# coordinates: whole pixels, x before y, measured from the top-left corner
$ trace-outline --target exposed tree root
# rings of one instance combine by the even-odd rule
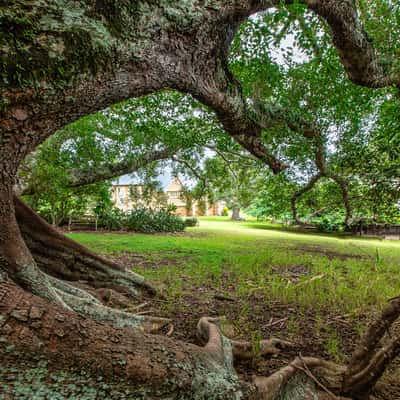
[[[156,332],[169,323],[170,319],[137,315],[127,312],[105,306],[95,297],[87,291],[74,286],[67,282],[46,274],[39,270],[36,266],[32,266],[29,270],[21,271],[28,274],[24,280],[31,283],[30,287],[35,294],[49,301],[62,306],[67,309],[72,310],[82,315],[87,316],[97,321],[105,322],[120,328],[130,327],[139,329],[145,332]]]
[[[260,394],[260,398],[264,400],[287,399],[297,400],[309,398],[319,399],[324,397],[328,394],[331,399],[339,399],[337,392],[339,392],[341,387],[341,382],[345,368],[341,366],[315,358],[301,358],[299,357],[283,368],[268,377],[255,377],[253,381],[257,388]],[[297,394],[290,392],[294,389],[290,384],[291,380],[296,380]],[[312,370],[313,379],[307,374],[306,370]],[[299,379],[299,374],[302,378],[301,382]],[[311,397],[305,397],[306,394]]]
[[[33,259],[32,262],[26,265],[18,271],[12,274],[12,277],[14,281],[29,291],[49,301],[59,305],[68,309],[70,309],[59,294],[54,286],[50,283],[49,279],[50,277],[38,268]]]
[[[95,305],[101,305],[100,301],[88,292],[58,279],[48,275],[46,275],[49,282],[59,294],[60,297],[67,296],[72,296],[91,303]]]
[[[153,333],[158,331],[171,321],[165,318],[151,317],[138,315],[111,308],[104,305],[96,298],[86,291],[53,277],[48,277],[50,282],[54,287],[57,293],[69,308],[82,315],[87,316],[95,320],[106,322],[114,326],[122,328],[128,327],[137,328],[146,332]]]
[[[380,317],[369,329],[366,336],[354,354],[348,367],[310,357],[298,357],[288,365],[268,377],[254,377],[253,383],[239,382],[233,363],[234,359],[251,358],[258,355],[274,354],[291,344],[277,339],[262,341],[257,354],[250,343],[228,339],[220,331],[217,318],[201,317],[197,329],[198,336],[205,347],[194,346],[159,336],[142,333],[137,329],[116,329],[78,315],[66,309],[51,305],[15,286],[3,274],[0,283],[0,336],[26,357],[44,355],[50,364],[62,369],[79,368],[109,377],[111,381],[117,378],[136,390],[147,390],[188,400],[196,392],[198,399],[234,399],[297,400],[368,399],[369,392],[375,386],[378,371],[383,371],[396,354],[399,347],[400,338],[392,338],[389,344],[375,352],[375,347],[381,340],[386,330],[400,314],[400,299],[393,300]],[[53,287],[70,306],[76,305],[71,299],[80,299],[84,307],[103,307],[99,301],[84,291],[50,277]],[[364,379],[360,390],[360,367]],[[350,387],[354,393],[348,392]]]
[[[285,399],[290,400],[319,399],[326,394],[337,397],[332,391],[340,392],[342,384],[343,375],[345,371],[345,367],[341,366],[315,358],[305,358],[299,357],[287,366],[268,377],[255,377],[253,382],[257,391],[257,396],[253,398],[265,400],[272,400]],[[206,343],[204,349],[218,359],[228,369],[233,368],[233,358],[243,359],[244,358],[251,358],[255,356],[252,344],[248,342],[233,341],[226,338],[215,324],[219,318],[210,318],[204,317],[200,319],[197,328],[197,333],[200,340]],[[280,351],[281,346],[290,346],[290,343],[276,339],[262,341],[261,346],[261,354],[274,354]],[[291,380],[296,380],[296,390],[294,393],[290,384]],[[303,368],[309,369],[313,369],[314,374],[304,374]],[[298,380],[298,375],[301,375],[302,381]],[[321,382],[314,375],[320,376]]]
[[[140,297],[139,291],[142,289],[153,296],[156,292],[155,288],[140,275],[132,272],[120,265],[112,262],[92,252],[59,232],[41,218],[18,198],[14,197],[16,216],[22,235],[38,266],[49,275],[72,281],[87,281],[92,287],[109,287],[136,297]]]
[[[233,354],[235,359],[251,359],[258,356],[274,355],[279,353],[283,350],[293,347],[293,343],[275,338],[272,338],[267,340],[263,340],[256,344],[250,343],[252,342],[231,340],[233,348]]]
[[[233,357],[240,360],[249,359],[259,356],[271,355],[280,353],[282,350],[293,347],[293,343],[275,338],[272,338],[268,340],[263,340],[258,343],[253,343],[245,341],[234,340],[230,339]],[[221,335],[219,327],[216,331],[212,326],[218,326],[220,318],[201,317],[197,327],[197,335],[199,339],[203,344],[208,342],[211,340],[217,340],[218,335]],[[214,337],[210,334],[214,334]]]
[[[389,364],[400,354],[400,336],[389,338],[385,344],[381,343],[389,328],[400,315],[400,297],[392,300],[379,317],[370,327],[354,353],[348,366],[339,365],[334,363],[311,357],[298,357],[287,366],[268,377],[254,377],[253,383],[257,388],[259,398],[265,400],[302,400],[306,398],[315,399],[341,399],[368,400],[371,392]],[[251,343],[229,340],[222,335],[215,323],[219,323],[217,318],[202,318],[198,325],[198,335],[202,342],[206,342],[205,349],[213,354],[218,355],[225,365],[231,365],[233,358],[251,358],[256,355]],[[290,343],[280,340],[273,339],[260,342],[260,354],[273,354],[280,351],[282,346],[290,346]]]
[[[344,392],[353,398],[359,400],[367,398],[372,389],[383,374],[386,368],[400,353],[400,336],[388,337],[385,342],[385,336],[394,322],[400,317],[400,296],[391,300],[389,304],[383,311],[380,317],[373,323],[369,327],[367,331],[351,357],[345,377],[344,382]]]

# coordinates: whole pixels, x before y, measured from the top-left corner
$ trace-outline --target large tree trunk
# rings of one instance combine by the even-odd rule
[[[239,221],[241,220],[240,213],[240,207],[233,207],[232,209],[232,213],[231,220],[235,221]]]
[[[72,375],[77,372],[84,372],[99,382],[101,377],[111,387],[118,387],[131,398],[166,398],[193,399],[193,393],[197,393],[197,399],[230,399],[239,398],[240,385],[232,365],[224,366],[218,354],[209,349],[174,341],[165,337],[144,334],[134,329],[116,329],[110,326],[100,324],[62,308],[57,307],[19,288],[14,284],[3,279],[0,283],[0,307],[2,318],[0,322],[0,335],[3,341],[0,349],[1,359],[6,356],[25,361],[34,361],[43,356],[48,362],[48,370],[56,371]],[[2,368],[8,367],[2,361]],[[47,390],[44,383],[42,390]],[[0,398],[3,391],[0,387]]]

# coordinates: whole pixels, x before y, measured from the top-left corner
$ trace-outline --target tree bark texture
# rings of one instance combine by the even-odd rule
[[[196,399],[304,399],[304,391],[295,391],[306,386],[312,398],[323,398],[326,393],[320,391],[306,372],[303,385],[297,378],[310,368],[322,368],[328,389],[339,395],[345,392],[355,399],[365,399],[387,364],[398,351],[398,340],[371,357],[379,357],[377,370],[367,364],[369,377],[362,389],[338,388],[338,376],[342,377],[344,369],[311,359],[297,361],[268,378],[260,379],[250,386],[240,383],[232,365],[237,346],[222,335],[215,324],[203,319],[199,325],[200,336],[208,341],[204,347],[193,346],[158,336],[148,335],[142,332],[165,321],[139,319],[126,313],[110,310],[87,293],[57,278],[82,279],[103,284],[118,283],[128,287],[137,282],[126,277],[125,271],[61,236],[16,199],[13,194],[17,169],[23,158],[57,130],[79,118],[124,100],[168,88],[188,93],[213,109],[227,133],[277,173],[286,166],[265,148],[261,139],[261,130],[281,122],[257,112],[254,103],[243,97],[240,84],[229,70],[227,60],[229,46],[241,22],[256,12],[282,5],[280,0],[208,1],[101,1],[5,0],[0,7],[1,34],[0,107],[0,313],[0,353],[5,356],[11,351],[22,359],[36,360],[44,356],[52,368],[67,370],[87,370],[91,375],[102,374],[110,381],[119,382],[133,392],[133,397]],[[332,36],[346,70],[353,81],[366,86],[375,87],[399,83],[398,76],[384,68],[356,15],[353,2],[303,0],[310,9],[326,20],[332,31]],[[359,377],[349,373],[347,383]],[[147,286],[143,280],[138,286]]]
[[[239,221],[241,220],[240,213],[240,207],[233,207],[232,210],[232,214],[231,219],[234,221]]]

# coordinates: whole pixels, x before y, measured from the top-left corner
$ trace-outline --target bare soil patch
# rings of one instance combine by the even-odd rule
[[[271,269],[271,273],[280,275],[287,279],[289,281],[293,283],[295,283],[299,282],[301,278],[310,275],[311,272],[309,267],[305,265],[294,265],[284,266],[277,268],[273,268]]]
[[[167,252],[154,252],[147,254],[132,252],[120,252],[117,254],[107,255],[107,259],[108,258],[128,268],[132,268],[133,267],[141,269],[144,268],[161,268],[166,266],[179,265],[183,265],[192,259],[190,256],[177,255],[181,253],[178,252],[171,252],[172,256],[166,257]]]
[[[323,256],[331,260],[334,259],[346,260],[349,259],[363,259],[366,257],[365,256],[350,254],[342,253],[331,250],[317,246],[318,245],[301,245],[303,246],[298,246],[293,249],[293,250],[298,252],[314,254]]]

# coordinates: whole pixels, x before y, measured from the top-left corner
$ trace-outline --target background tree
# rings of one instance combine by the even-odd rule
[[[210,190],[214,197],[225,202],[228,208],[232,210],[231,220],[240,220],[240,210],[248,207],[251,203],[257,191],[256,181],[263,178],[255,171],[255,164],[254,160],[246,159],[246,156],[235,156],[231,154],[225,156],[221,152],[214,157],[208,159],[205,164],[205,174],[208,178]]]

